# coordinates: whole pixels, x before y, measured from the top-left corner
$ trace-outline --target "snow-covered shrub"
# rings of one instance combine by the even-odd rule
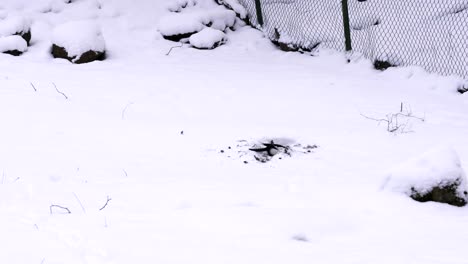
[[[452,148],[439,148],[426,153],[421,156],[404,163],[393,170],[388,177],[384,185],[384,189],[404,194],[418,201],[423,202],[431,201],[452,204],[450,205],[462,206],[466,205],[468,201],[467,190],[467,179],[457,154]]]
[[[27,49],[27,43],[22,37],[17,35],[12,35],[14,36],[0,37],[0,53],[4,53],[16,56],[18,56],[25,52]]]
[[[21,36],[27,43],[29,45],[31,38],[31,22],[27,19],[21,16],[6,16],[5,18],[0,21],[0,37],[4,37],[8,36],[17,35]]]
[[[194,47],[200,49],[213,49],[223,44],[227,41],[225,33],[219,30],[211,28],[206,28],[201,31],[197,33],[192,35],[189,39],[190,44]]]
[[[105,42],[101,31],[97,24],[91,21],[73,21],[61,25],[55,28],[52,41],[53,45],[52,50],[52,55],[56,58],[63,58],[69,60],[74,63],[85,63],[97,60],[101,60],[104,59],[105,53]]]

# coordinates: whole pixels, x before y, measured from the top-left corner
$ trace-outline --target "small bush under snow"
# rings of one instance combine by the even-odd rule
[[[25,40],[20,36],[16,35],[12,35],[14,36],[0,37],[0,52],[3,53],[8,53],[14,55],[19,55],[27,50],[27,44]]]
[[[409,196],[416,200],[422,197],[431,196],[434,191],[440,193],[446,191],[454,193],[451,194],[442,194],[443,198],[449,200],[458,198],[462,204],[466,204],[467,200],[466,192],[467,190],[467,179],[465,173],[462,168],[460,161],[456,152],[450,148],[440,148],[426,153],[399,166],[392,171],[386,181],[384,189],[404,194]],[[452,203],[449,201],[438,201],[438,198],[433,199],[438,202]],[[439,194],[434,195],[441,196]]]
[[[56,27],[53,33],[52,42],[55,45],[64,48],[67,52],[69,57],[78,57],[84,53],[88,51],[105,52],[105,42],[101,31],[97,24],[91,21],[72,21],[74,22],[69,22]]]
[[[212,49],[217,47],[225,42],[226,42],[226,37],[225,33],[219,30],[214,29],[210,28],[206,28],[201,31],[200,32],[193,35],[189,38],[189,41],[192,46],[199,49]]]

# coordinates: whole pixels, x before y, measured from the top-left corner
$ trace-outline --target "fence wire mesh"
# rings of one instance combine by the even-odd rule
[[[372,60],[377,67],[418,65],[431,72],[435,72],[445,75],[455,74],[468,79],[468,0],[348,0],[349,20],[353,52],[358,52]],[[273,41],[296,49],[311,50],[318,48],[329,48],[341,51],[345,51],[345,42],[342,0],[237,0],[246,9],[249,22],[256,27],[261,28],[268,37]],[[259,18],[256,14],[261,14],[263,19]]]

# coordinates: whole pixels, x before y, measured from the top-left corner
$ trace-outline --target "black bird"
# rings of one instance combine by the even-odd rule
[[[282,145],[274,143],[274,142],[272,139],[270,143],[262,143],[263,146],[264,144],[264,148],[250,148],[249,150],[256,152],[266,152],[269,156],[273,156],[277,154],[279,150],[279,148],[283,148],[286,149],[286,147]]]

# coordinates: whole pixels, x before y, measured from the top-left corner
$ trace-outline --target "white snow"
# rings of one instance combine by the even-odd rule
[[[20,36],[14,35],[15,36],[0,37],[0,53],[2,53],[8,51],[14,51],[25,52],[27,49],[27,44],[25,40]]]
[[[25,33],[29,31],[30,30],[31,22],[27,19],[25,17],[19,16],[7,16],[2,20],[0,20],[0,37],[3,37],[13,35],[19,33]],[[2,15],[0,9],[0,19]]]
[[[290,263],[389,264],[401,263],[462,264],[467,262],[468,209],[432,203],[422,204],[380,189],[388,169],[424,152],[433,145],[453,145],[462,165],[468,164],[468,94],[460,95],[455,91],[463,79],[429,74],[418,67],[396,68],[384,72],[374,71],[369,60],[347,61],[343,54],[323,49],[314,56],[279,51],[260,31],[245,27],[225,31],[229,41],[221,48],[204,52],[164,40],[158,32],[158,21],[169,13],[166,0],[77,0],[44,13],[43,7],[50,7],[49,0],[1,0],[0,5],[10,14],[31,18],[34,44],[21,56],[0,55],[0,263],[87,264],[165,263],[172,264]],[[52,58],[50,51],[54,28],[78,20],[90,20],[101,28],[109,58],[102,62],[76,65]],[[262,143],[266,139],[286,138],[295,143],[319,145],[311,154],[295,155],[280,160],[279,156],[264,164],[255,161],[248,150],[249,143]],[[399,111],[401,102],[411,107],[415,115],[424,114],[426,122],[414,122],[411,133],[390,133],[376,122],[363,118],[361,114],[378,117]],[[197,1],[197,5],[181,9],[180,14],[201,13],[217,8],[211,1]],[[54,207],[50,214],[50,205],[66,206],[72,214]],[[244,153],[235,152],[240,144]]]
[[[104,38],[101,31],[99,27],[95,22],[91,21],[73,21],[57,26],[54,30],[52,40],[53,44],[62,47],[66,49],[70,57],[78,56],[90,50],[94,51],[101,52],[105,51],[105,43]]]
[[[226,34],[222,31],[211,28],[206,28],[201,31],[191,36],[189,39],[190,44],[196,48],[205,49],[213,48],[216,44],[225,42],[226,40]]]
[[[458,190],[461,195],[467,190],[467,182],[465,173],[462,168],[460,160],[456,152],[451,147],[439,147],[420,156],[412,159],[395,168],[390,174],[385,183],[384,188],[393,191],[410,195],[412,194],[412,187],[418,193],[423,194],[427,193],[437,186],[446,186],[460,181],[460,187]]]

